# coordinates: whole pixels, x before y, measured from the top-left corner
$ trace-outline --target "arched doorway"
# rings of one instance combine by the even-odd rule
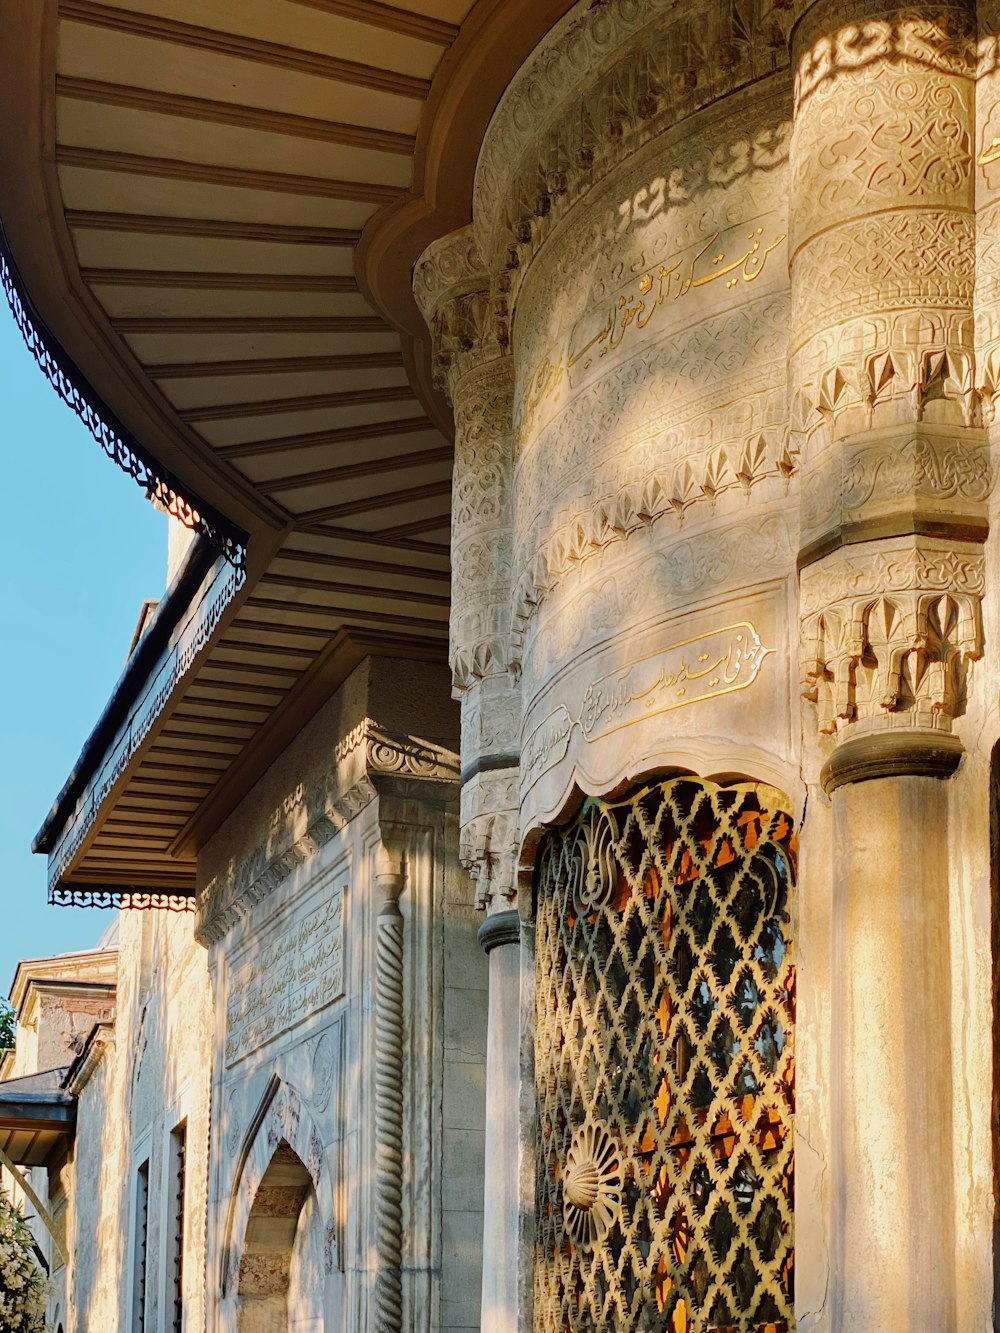
[[[257,1189],[250,1209],[238,1278],[238,1331],[245,1333],[323,1333],[324,1252],[324,1231],[312,1178],[304,1163],[286,1140],[279,1141]]]

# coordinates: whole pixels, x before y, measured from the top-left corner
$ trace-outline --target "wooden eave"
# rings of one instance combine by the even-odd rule
[[[353,667],[368,653],[443,660],[447,649],[451,454],[449,411],[430,381],[428,347],[409,292],[412,264],[430,239],[469,220],[474,157],[503,86],[570,0],[416,0],[390,5],[368,0],[10,0],[4,8],[0,216],[24,283],[39,313],[89,384],[195,504],[210,506],[248,535],[246,576],[110,787],[56,877],[65,886],[192,894],[197,850]]]
[[[51,1071],[55,1086],[41,1089],[46,1075],[0,1081],[0,1149],[17,1166],[31,1167],[45,1165],[51,1161],[71,1142],[76,1126],[76,1099],[61,1088],[61,1080],[68,1070]]]

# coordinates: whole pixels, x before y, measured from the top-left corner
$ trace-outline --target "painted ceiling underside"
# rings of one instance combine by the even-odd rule
[[[60,871],[63,884],[191,893],[198,848],[365,652],[445,658],[449,601],[450,424],[446,407],[430,386],[426,352],[407,283],[390,281],[395,311],[377,309],[355,255],[364,228],[395,227],[386,262],[404,275],[429,238],[468,220],[472,168],[483,127],[508,77],[566,5],[426,0],[395,6],[362,0],[18,0],[6,9],[4,111],[20,131],[0,150],[6,182],[0,204],[11,250],[40,315],[95,390],[179,484],[248,533],[248,578]]]

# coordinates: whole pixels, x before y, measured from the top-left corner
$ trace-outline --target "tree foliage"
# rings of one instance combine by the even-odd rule
[[[15,1044],[16,1023],[14,1010],[4,1001],[0,1001],[0,1050],[7,1049]]]
[[[49,1294],[49,1284],[34,1258],[32,1236],[19,1208],[0,1189],[0,1328],[7,1333],[46,1333],[45,1313]]]

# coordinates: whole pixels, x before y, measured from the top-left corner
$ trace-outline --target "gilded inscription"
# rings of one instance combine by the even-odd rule
[[[760,278],[769,255],[787,239],[784,232],[767,241],[763,227],[750,228],[740,240],[741,252],[732,258],[730,250],[720,244],[723,232],[715,231],[692,255],[684,251],[642,274],[634,285],[622,293],[599,319],[597,329],[585,322],[583,331],[575,330],[567,355],[554,361],[546,355],[532,373],[524,397],[521,427],[528,426],[542,402],[553,395],[563,382],[572,390],[574,368],[586,372],[609,353],[618,350],[632,329],[644,330],[665,305],[675,303],[694,291],[723,279],[727,291]]]
[[[577,727],[589,742],[642,719],[747,688],[758,676],[763,660],[772,650],[764,647],[755,626],[748,620],[660,649],[625,668],[602,677],[587,688],[579,715],[575,720],[562,704],[531,733],[522,751],[522,767],[526,775],[535,776],[565,755],[572,733]]]
[[[260,953],[254,953],[236,970],[230,985],[227,1008],[226,1062],[231,1065],[343,994],[343,893],[339,890],[317,908],[279,932]]]

